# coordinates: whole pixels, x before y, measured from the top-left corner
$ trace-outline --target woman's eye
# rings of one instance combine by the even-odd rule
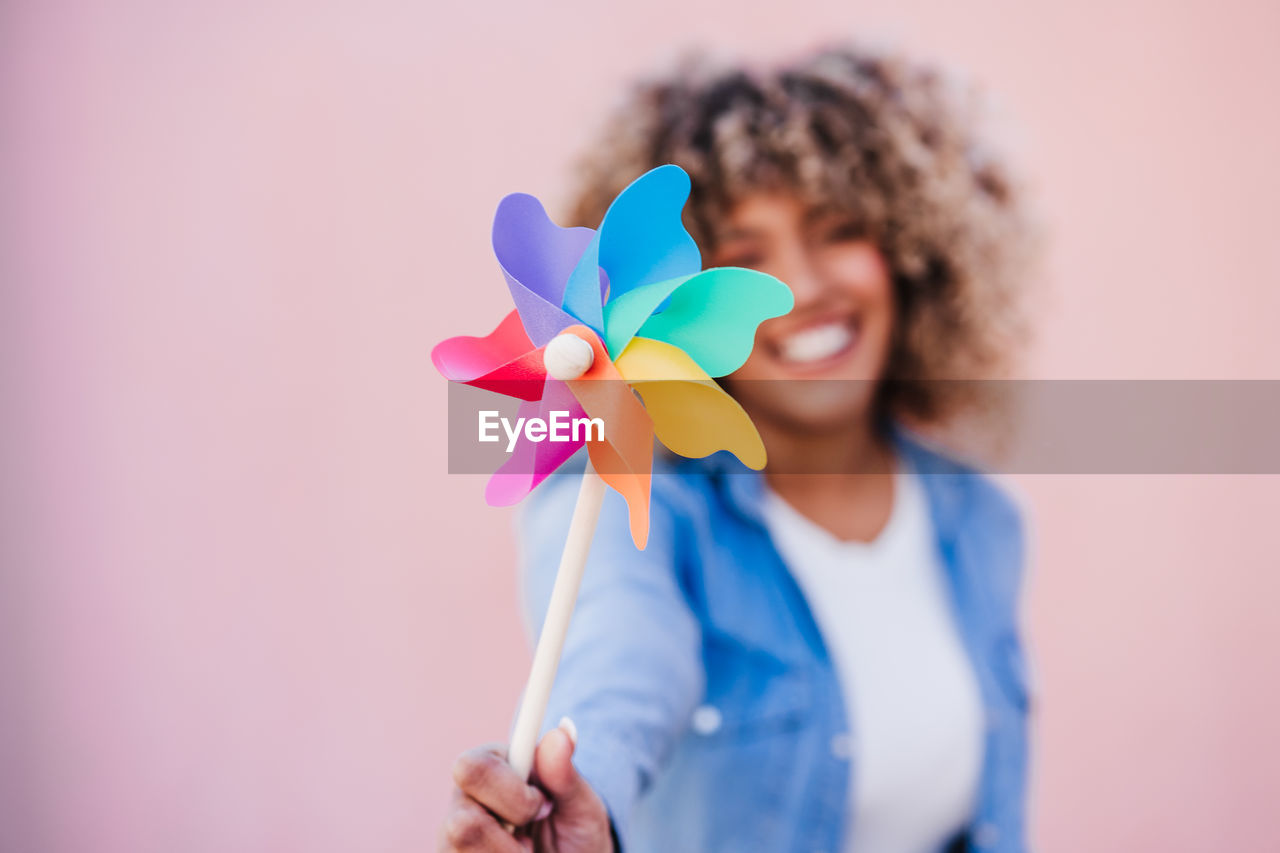
[[[825,230],[823,241],[827,243],[834,243],[855,241],[861,239],[865,236],[863,231],[857,222],[849,221],[836,224]]]

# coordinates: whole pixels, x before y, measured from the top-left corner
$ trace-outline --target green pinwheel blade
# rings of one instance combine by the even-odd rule
[[[687,274],[636,287],[616,297],[611,297],[605,304],[603,310],[604,342],[611,357],[616,360],[641,327],[676,289],[699,273]]]
[[[607,303],[604,308],[605,345],[615,359],[636,335],[667,342],[684,350],[709,376],[716,377],[731,373],[743,364],[753,348],[756,329],[763,320],[789,313],[794,304],[793,294],[786,285],[775,277],[754,270],[732,267],[721,267],[670,279],[636,288]]]

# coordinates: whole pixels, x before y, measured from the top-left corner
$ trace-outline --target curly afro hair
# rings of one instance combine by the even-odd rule
[[[978,99],[936,69],[893,55],[852,47],[824,50],[792,64],[764,69],[742,67],[716,68],[701,60],[685,61],[674,74],[635,85],[578,168],[578,189],[569,210],[573,224],[597,226],[612,198],[633,179],[654,166],[675,162],[690,174],[694,188],[685,212],[686,225],[705,253],[714,250],[718,222],[743,198],[760,191],[793,193],[814,208],[854,217],[868,238],[878,243],[891,271],[899,318],[879,396],[880,413],[929,425],[977,401],[984,383],[961,381],[1007,375],[1013,355],[1026,337],[1020,298],[1036,242],[1020,189],[1005,163],[991,154],[977,136]]]

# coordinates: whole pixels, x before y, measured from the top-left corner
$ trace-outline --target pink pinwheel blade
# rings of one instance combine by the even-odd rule
[[[511,311],[492,333],[484,337],[460,336],[445,340],[432,349],[431,358],[438,371],[448,379],[521,399],[536,401],[542,397],[545,373],[541,350],[534,348],[523,328],[516,311]]]
[[[485,491],[486,502],[493,506],[508,506],[519,502],[582,447],[585,442],[532,442],[521,435],[511,456],[488,481]],[[542,401],[521,403],[517,417],[527,418],[536,416],[548,420],[552,411],[567,411],[570,419],[585,417],[585,412],[565,383],[547,378]]]

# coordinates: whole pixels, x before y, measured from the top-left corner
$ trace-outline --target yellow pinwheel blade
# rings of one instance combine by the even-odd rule
[[[654,433],[667,448],[682,456],[700,458],[720,450],[727,450],[752,469],[762,469],[766,461],[765,449],[756,429],[738,402],[717,385],[705,371],[683,350],[671,344],[649,338],[635,337],[615,361],[619,373],[640,395],[653,424]]]

